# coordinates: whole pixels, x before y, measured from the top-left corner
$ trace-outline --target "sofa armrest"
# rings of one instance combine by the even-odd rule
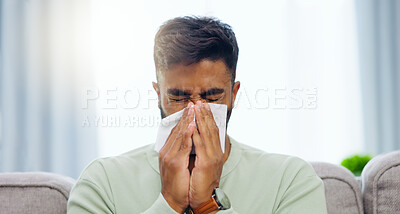
[[[363,214],[363,207],[361,191],[360,184],[349,170],[341,166],[336,165],[328,163],[320,162],[312,162],[311,164],[319,177],[323,180],[324,184],[327,204],[328,214]]]
[[[0,173],[0,209],[2,212],[11,214],[16,213],[22,214],[29,213],[36,213],[51,214],[66,213],[66,210],[69,193],[75,181],[71,178],[51,173],[37,172],[30,172],[28,173]]]
[[[364,199],[365,212],[368,214],[377,213],[400,213],[400,151],[395,151],[389,153],[380,155],[372,159],[365,167],[361,175],[363,187],[362,188]]]

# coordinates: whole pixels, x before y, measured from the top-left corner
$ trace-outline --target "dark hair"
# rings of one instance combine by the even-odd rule
[[[168,70],[171,65],[176,64],[184,63],[188,65],[199,62],[204,59],[208,59],[214,61],[222,59],[231,73],[231,81],[234,82],[236,74],[236,68],[239,51],[235,35],[231,27],[227,24],[223,23],[218,19],[209,17],[186,16],[184,17],[179,17],[169,20],[161,26],[155,37],[154,54],[154,58],[157,74],[157,78],[160,71]]]

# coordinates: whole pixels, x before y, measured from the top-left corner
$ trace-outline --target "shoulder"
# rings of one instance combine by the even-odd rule
[[[154,144],[150,144],[130,151],[117,156],[99,158],[93,161],[85,168],[80,177],[80,179],[93,180],[102,180],[107,179],[109,174],[118,174],[124,171],[128,168],[133,169],[139,167],[144,167],[148,166],[147,154],[153,150]]]
[[[324,200],[324,188],[322,180],[316,174],[312,166],[306,161],[298,157],[283,154],[269,153],[240,143],[234,142],[232,146],[240,153],[240,160],[236,168],[236,171],[232,179],[239,182],[247,181],[251,184],[245,188],[249,191],[254,191],[254,195],[265,197],[265,201],[274,200],[270,205],[273,209],[273,213],[326,213],[322,210],[326,210]],[[261,195],[256,195],[260,193],[268,192],[267,196]],[[235,177],[241,178],[236,180]],[[304,209],[311,210],[308,212]]]
[[[241,150],[241,157],[240,164],[248,165],[251,168],[256,168],[258,173],[264,172],[269,175],[274,174],[279,174],[286,177],[303,176],[316,176],[315,172],[310,163],[298,157],[282,154],[273,153],[269,153],[253,147],[236,142],[237,149]]]
[[[298,157],[283,154],[269,153],[263,151],[243,144],[238,144],[237,146],[241,151],[242,154],[239,165],[239,173],[245,174],[252,179],[252,180],[261,184],[267,182],[272,185],[275,185],[277,189],[277,196],[282,197],[285,192],[289,189],[295,191],[302,191],[307,188],[311,189],[315,188],[323,191],[323,182],[316,174],[310,163]]]

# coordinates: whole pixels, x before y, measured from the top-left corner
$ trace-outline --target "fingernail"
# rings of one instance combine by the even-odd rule
[[[208,110],[210,110],[210,107],[208,103],[204,103],[205,108]]]

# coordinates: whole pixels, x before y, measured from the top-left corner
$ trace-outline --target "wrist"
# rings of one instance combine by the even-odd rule
[[[207,191],[207,193],[206,193],[201,196],[199,195],[201,194],[196,194],[195,196],[193,195],[195,194],[191,195],[195,197],[192,198],[190,198],[190,207],[194,208],[194,209],[201,205],[202,204],[206,202],[213,196],[214,188],[211,188],[213,189]]]
[[[176,201],[171,198],[173,197],[169,197],[169,195],[162,193],[163,196],[165,200],[172,209],[178,213],[183,213],[185,210],[187,206],[188,205],[183,205],[182,203],[176,202]]]
[[[210,199],[211,196],[209,197],[204,200],[196,200],[199,202],[196,202],[190,203],[190,207],[192,207],[194,209],[198,208],[200,205],[206,202]]]
[[[215,213],[219,211],[220,210],[226,210],[230,208],[231,206],[229,199],[223,191],[219,188],[215,188],[213,192],[213,195],[205,202],[194,208],[193,209],[193,213],[196,214],[204,214]]]

